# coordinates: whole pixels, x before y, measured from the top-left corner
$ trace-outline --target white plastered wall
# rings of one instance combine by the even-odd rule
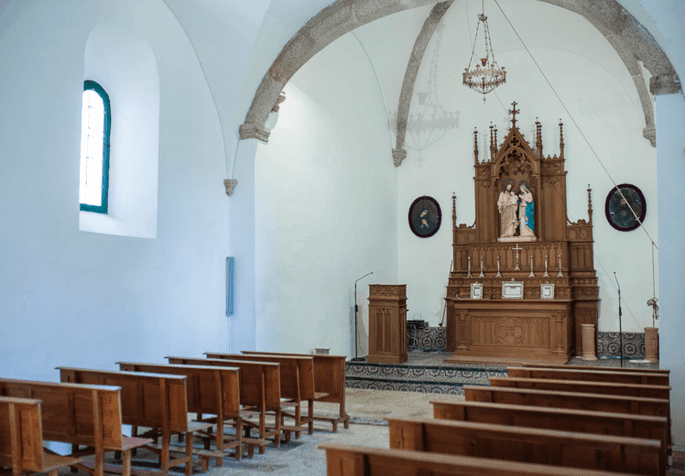
[[[55,365],[114,368],[117,360],[160,361],[169,353],[199,355],[205,350],[226,348],[226,333],[224,263],[228,252],[227,237],[229,205],[222,182],[225,175],[225,156],[216,111],[199,64],[184,32],[161,0],[65,2],[23,0],[8,6],[13,15],[3,20],[0,41],[0,102],[7,113],[0,114],[0,190],[2,231],[0,235],[0,316],[0,372],[6,377],[58,380]],[[81,107],[86,42],[93,28],[106,20],[136,32],[151,45],[159,73],[159,180],[156,240],[79,232],[79,163]]]
[[[327,47],[306,64],[285,87],[286,101],[280,105],[278,122],[266,146],[258,147],[255,176],[256,202],[256,283],[257,349],[311,352],[317,347],[330,348],[333,354],[353,356],[354,282],[368,272],[375,273],[358,283],[360,356],[368,350],[368,284],[396,284],[395,169],[392,162],[385,106],[372,69],[360,45],[352,35],[346,35]]]

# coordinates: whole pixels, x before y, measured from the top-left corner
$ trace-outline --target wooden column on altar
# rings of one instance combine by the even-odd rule
[[[407,310],[406,303],[406,285],[369,285],[369,353],[367,357],[367,362],[390,363],[402,363],[408,361],[407,350],[406,321]]]
[[[518,110],[513,102],[511,126],[503,142],[498,141],[498,130],[490,125],[490,148],[479,155],[478,134],[474,131],[474,166],[475,220],[472,225],[462,224],[457,226],[455,197],[453,197],[453,266],[448,282],[446,299],[447,319],[446,337],[448,350],[455,353],[448,361],[497,362],[507,359],[561,361],[582,353],[581,324],[597,324],[599,293],[594,266],[592,204],[588,185],[588,218],[571,222],[568,217],[563,127],[560,123],[559,155],[543,156],[542,125],[536,121],[534,138],[529,143],[516,125]],[[515,300],[505,294],[505,287],[517,284],[520,293]]]

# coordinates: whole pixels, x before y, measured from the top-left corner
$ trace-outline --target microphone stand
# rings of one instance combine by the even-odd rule
[[[618,295],[619,317],[619,334],[620,356],[620,366],[623,367],[623,357],[622,334],[622,316],[621,299],[620,286],[616,276],[616,272],[614,272],[614,276],[618,287]]]
[[[358,325],[358,320],[357,313],[358,315],[357,294],[357,282],[367,276],[373,274],[373,272],[370,272],[356,280],[354,286],[354,297],[355,309],[354,332],[355,356],[354,361],[360,360],[357,353],[358,349],[358,341],[357,343],[358,331],[357,329]]]

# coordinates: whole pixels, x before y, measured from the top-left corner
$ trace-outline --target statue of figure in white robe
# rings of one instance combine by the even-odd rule
[[[500,193],[497,204],[500,215],[500,237],[502,238],[514,236],[517,228],[518,222],[516,215],[518,203],[518,198],[516,194],[512,189],[512,184],[508,183],[505,190]]]

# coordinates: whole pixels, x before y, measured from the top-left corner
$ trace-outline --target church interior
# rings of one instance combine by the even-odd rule
[[[659,333],[657,368],[670,370],[670,436],[674,451],[685,451],[685,367],[681,348],[685,332],[685,232],[680,191],[685,180],[685,98],[680,78],[685,77],[685,5],[679,0],[239,0],[0,0],[0,193],[5,197],[0,212],[0,378],[59,382],[58,367],[118,370],[117,362],[165,362],[164,357],[257,351],[300,355],[324,351],[349,361],[403,362],[378,356],[378,332],[371,309],[383,286],[401,293],[399,341],[404,350],[452,352],[452,362],[493,364],[524,359],[562,364],[583,353],[581,324],[593,324],[599,360],[644,359],[645,327]],[[106,91],[108,118],[106,211],[83,208],[82,113],[84,90],[91,81]],[[507,79],[485,93],[464,85],[465,71],[479,63],[486,43]],[[627,199],[616,190],[637,195],[634,227],[620,221]],[[489,330],[485,314],[510,318],[507,336]],[[520,326],[537,335],[523,345]],[[511,345],[500,353],[488,338]]]

